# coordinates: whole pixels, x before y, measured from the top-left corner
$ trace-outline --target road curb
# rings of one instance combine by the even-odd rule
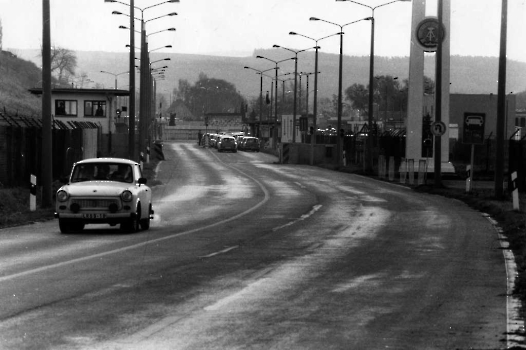
[[[496,220],[494,220],[488,213],[482,213],[482,216],[486,218],[493,226],[499,238],[499,242],[503,255],[505,264],[507,281],[506,300],[506,316],[507,320],[506,343],[506,348],[524,348],[519,344],[524,344],[525,340],[525,331],[524,320],[522,320],[520,315],[521,301],[513,295],[513,293],[515,286],[515,280],[518,274],[513,252],[509,247],[509,243],[503,233],[503,231]]]

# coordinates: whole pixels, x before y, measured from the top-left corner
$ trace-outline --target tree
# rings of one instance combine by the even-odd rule
[[[56,73],[59,83],[63,84],[67,84],[68,78],[75,75],[75,70],[77,66],[77,57],[75,52],[71,50],[64,48],[56,46],[51,46],[51,74]]]
[[[351,108],[361,110],[366,110],[368,105],[368,89],[364,85],[360,84],[354,84],[346,88],[344,92],[345,96],[345,100],[349,101],[351,104]]]
[[[434,94],[435,92],[435,82],[430,78],[426,76],[424,76],[424,93],[427,94]]]
[[[213,112],[217,113],[240,112],[240,107],[243,99],[236,89],[235,85],[221,79],[209,78],[205,73],[200,73],[198,81],[193,86],[187,80],[179,80],[179,85],[178,89],[174,89],[174,93],[177,99],[181,99],[190,110],[194,116],[201,116],[206,113]]]
[[[4,50],[3,49],[3,29],[1,19],[0,20],[0,51]]]

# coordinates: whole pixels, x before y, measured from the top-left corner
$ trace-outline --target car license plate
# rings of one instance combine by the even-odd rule
[[[83,214],[83,218],[88,219],[104,219],[106,218],[106,214],[96,213],[97,214],[93,213],[94,214]]]

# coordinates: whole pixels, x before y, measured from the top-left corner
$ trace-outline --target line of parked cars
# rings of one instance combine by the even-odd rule
[[[219,152],[230,151],[235,153],[238,150],[258,152],[260,151],[260,141],[258,138],[251,136],[246,136],[242,133],[236,134],[219,134],[209,133],[204,135],[204,139],[208,138],[210,147],[216,148]]]

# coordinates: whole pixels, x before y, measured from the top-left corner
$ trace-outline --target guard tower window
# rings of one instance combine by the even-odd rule
[[[77,116],[77,101],[75,100],[55,100],[55,115],[58,116]]]
[[[105,117],[106,115],[106,102],[104,101],[85,101],[84,106],[84,116]]]

